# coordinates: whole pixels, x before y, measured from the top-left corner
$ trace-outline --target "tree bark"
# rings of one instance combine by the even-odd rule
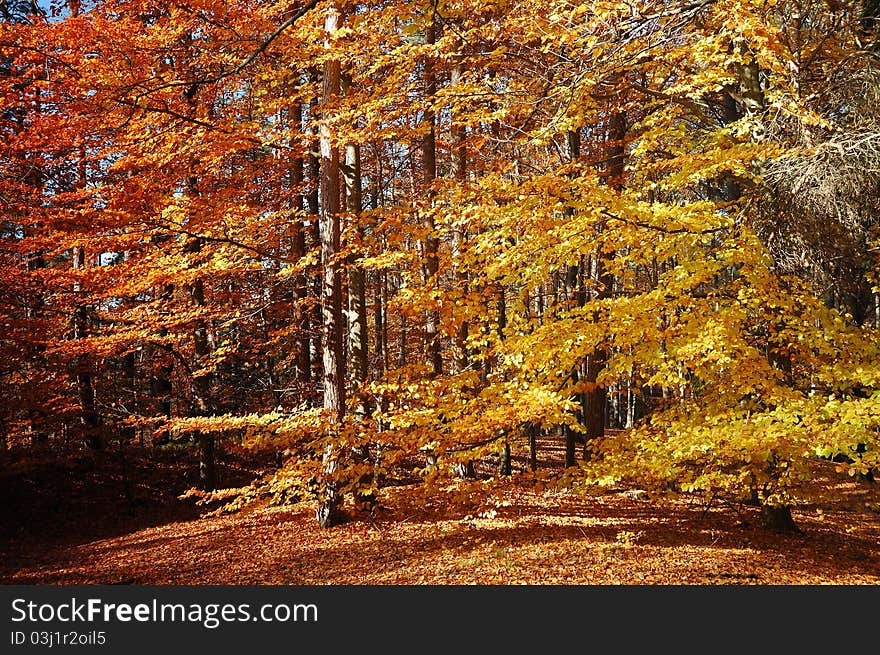
[[[369,337],[366,298],[366,274],[359,261],[361,255],[356,252],[351,257],[348,268],[348,333],[350,374],[352,387],[357,395],[356,415],[363,419],[372,412],[364,386],[369,376]],[[347,143],[345,149],[345,165],[343,177],[345,186],[346,212],[355,224],[355,230],[358,240],[355,248],[360,248],[364,235],[361,219],[363,201],[360,146],[354,143]],[[354,491],[358,507],[371,508],[375,501],[372,489],[372,475],[365,473],[359,479]],[[366,443],[352,447],[352,456],[358,463],[368,462],[370,457],[370,445]],[[350,94],[350,81],[344,78],[342,82],[344,94]]]
[[[564,467],[568,468],[576,466],[575,448],[578,437],[575,431],[568,425],[564,425],[563,430],[565,446],[565,454]],[[564,285],[564,294],[567,302],[574,300],[577,294],[579,273],[578,266],[570,266],[565,270]],[[566,134],[566,147],[569,160],[574,163],[580,156],[580,137],[577,131],[571,130]],[[570,373],[576,383],[579,377],[579,373],[576,369]],[[575,395],[573,400],[583,406],[583,398],[579,395]],[[573,216],[573,208],[568,207],[565,211],[566,216]],[[583,298],[579,297],[578,301],[583,305]]]
[[[82,353],[77,356],[76,367],[76,377],[80,408],[80,421],[83,437],[90,448],[98,450],[103,448],[103,441],[100,416],[97,411],[90,358],[87,353]],[[83,339],[88,335],[88,308],[79,296],[82,292],[81,285],[77,280],[74,284],[74,293],[76,297],[73,321],[74,329],[74,338],[78,340]],[[86,256],[84,246],[76,246],[73,251],[73,269],[81,271],[86,268]]]
[[[512,475],[512,467],[510,443],[506,438],[501,451],[499,454],[499,465],[498,469],[499,475],[506,476]]]
[[[208,416],[211,412],[210,389],[212,378],[211,373],[200,373],[198,368],[205,365],[210,351],[206,321],[199,317],[193,325],[192,338],[194,350],[194,358],[192,382],[192,398],[190,410],[191,416]],[[212,434],[196,431],[193,436],[197,444],[199,456],[199,481],[202,489],[210,491],[216,488],[215,440]],[[205,307],[204,281],[198,277],[189,287],[190,301],[198,308]],[[203,245],[201,238],[192,238],[184,245],[184,252],[196,254],[201,252]],[[190,187],[194,190],[195,183],[191,180]]]
[[[151,360],[154,361],[150,387],[151,394],[158,407],[159,415],[167,419],[171,418],[173,405],[172,401],[173,389],[172,376],[174,368],[174,361],[169,353],[154,345],[151,349]],[[164,286],[158,294],[163,304],[171,304],[175,291],[174,285],[169,284]],[[163,429],[157,438],[152,441],[153,445],[160,445],[168,442],[170,438],[168,431]],[[167,336],[167,328],[161,326],[158,336],[163,337]]]
[[[585,392],[584,421],[587,430],[584,451],[588,453],[589,442],[604,436],[606,423],[607,390],[596,381],[607,364],[608,353],[605,347],[599,347],[589,357],[585,373],[585,381],[593,384],[592,388]],[[621,109],[610,115],[608,137],[609,142],[608,157],[607,185],[619,193],[624,186],[625,148],[625,140],[628,127],[626,113]],[[609,298],[613,292],[614,276],[606,271],[605,260],[608,255],[601,252],[595,252],[592,276],[597,283],[597,299]]]
[[[529,423],[526,427],[529,445],[529,462],[531,471],[536,471],[538,467],[537,460],[537,438],[539,431],[539,426],[534,423]]]
[[[312,217],[310,240],[314,246],[321,247],[319,194],[321,182],[320,138],[316,131],[318,110],[318,100],[314,98],[309,102],[309,114],[308,131],[310,138],[308,152],[305,159],[305,165],[308,175],[308,189],[305,197],[307,213]],[[323,311],[320,303],[316,303],[310,320],[312,341],[309,345],[312,349],[311,364],[313,366],[312,377],[316,379],[323,379],[322,362],[322,356],[320,352],[323,332]],[[314,298],[321,298],[323,279],[320,273],[312,278]],[[313,69],[310,73],[311,82],[316,82],[319,78],[318,71]]]
[[[466,128],[462,125],[456,123],[453,115],[453,123],[451,127],[452,145],[452,174],[459,187],[464,188],[467,183],[467,163]],[[459,226],[453,230],[452,240],[454,275],[457,291],[467,294],[468,278],[461,261],[461,252],[467,239],[467,235]],[[453,363],[455,372],[460,373],[469,367],[469,357],[466,344],[469,331],[469,325],[467,320],[463,320],[455,335],[453,354]],[[462,72],[462,65],[458,62],[452,67],[450,81],[452,85],[460,83]]]
[[[793,520],[790,507],[786,506],[772,506],[764,504],[761,508],[760,522],[763,527],[779,532],[790,533],[796,533],[800,532]]]
[[[466,127],[455,122],[456,116],[453,116],[453,123],[451,127],[452,147],[451,169],[453,177],[461,189],[467,185],[467,166]],[[468,277],[461,261],[461,253],[468,237],[462,228],[456,226],[452,235],[452,252],[453,274],[457,291],[464,294],[468,293]],[[469,367],[469,357],[467,346],[469,327],[468,321],[464,319],[456,330],[453,343],[452,365],[454,373],[461,373]],[[476,471],[473,461],[467,460],[454,465],[454,473],[458,478],[476,478]],[[456,62],[451,71],[450,83],[454,85],[460,83],[462,72],[461,62]]]
[[[354,388],[358,388],[368,379],[369,339],[367,320],[366,293],[366,278],[364,270],[359,264],[356,255],[348,269],[349,286],[348,303],[349,347],[351,370],[351,377]],[[345,167],[344,176],[346,195],[346,209],[352,220],[359,222],[363,210],[360,150],[358,144],[347,144],[345,150]],[[361,397],[359,411],[362,415],[367,413],[366,400]],[[362,238],[364,229],[358,224],[355,231]]]
[[[439,285],[438,273],[439,269],[438,250],[438,240],[435,234],[435,224],[430,200],[433,196],[433,185],[437,175],[436,154],[436,117],[433,110],[426,108],[423,117],[424,128],[426,132],[421,141],[422,163],[422,181],[421,190],[429,197],[428,208],[423,213],[423,226],[427,233],[423,242],[424,256],[424,276],[426,286],[431,287]],[[425,328],[425,339],[427,359],[433,374],[438,375],[442,373],[442,360],[438,335],[439,313],[431,308],[427,313]],[[436,92],[436,79],[433,61],[427,57],[424,61],[424,94],[426,103],[431,102]],[[426,43],[431,44],[435,43],[437,29],[433,19],[426,29]]]
[[[342,333],[342,289],[338,258],[340,248],[339,189],[339,153],[328,121],[330,114],[325,110],[323,123],[320,130],[321,196],[321,259],[323,268],[322,301],[323,332],[322,336],[323,358],[323,406],[329,422],[330,439],[323,453],[320,496],[316,517],[320,527],[329,527],[339,523],[342,517],[340,511],[341,499],[336,478],[341,453],[337,444],[333,442],[336,435],[336,426],[343,420],[345,413],[345,368]],[[332,103],[340,91],[340,64],[338,59],[328,59],[324,65],[323,102]],[[328,6],[324,27],[326,36],[325,47],[331,48],[330,39],[336,34],[341,18],[341,11],[334,1]]]
[[[311,318],[306,306],[309,294],[308,285],[308,273],[299,272],[294,282],[294,320],[298,327],[296,367],[296,379],[304,385],[312,380],[311,361]],[[304,180],[305,162],[302,154],[297,154],[291,163],[290,180],[292,207],[297,214],[294,218],[291,238],[292,258],[298,261],[306,255],[306,244],[304,220],[302,215],[305,208],[305,198],[303,188]],[[300,133],[303,125],[302,105],[297,101],[290,109],[291,130],[295,133]]]
[[[211,401],[209,397],[212,378],[211,373],[201,373],[198,369],[208,364],[207,359],[210,352],[207,322],[200,317],[194,321],[192,332],[194,359],[192,368],[190,416],[207,416],[212,412]],[[192,435],[198,446],[199,460],[199,481],[202,489],[208,491],[215,490],[217,481],[216,471],[214,435],[197,430]],[[200,309],[206,306],[203,278],[197,277],[188,287],[191,304]],[[198,256],[204,247],[202,237],[190,237],[184,244],[182,252]],[[186,179],[187,194],[193,202],[201,196],[197,179],[192,170]],[[189,106],[191,115],[195,113],[196,95],[199,86],[193,85],[183,92]]]

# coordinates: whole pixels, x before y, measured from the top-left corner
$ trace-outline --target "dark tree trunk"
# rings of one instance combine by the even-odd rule
[[[605,367],[608,356],[605,347],[599,347],[590,355],[586,369],[586,381],[592,384],[592,388],[585,392],[585,414],[584,421],[587,431],[586,436],[585,452],[588,452],[589,443],[604,436],[606,423],[607,390],[598,384],[598,379]],[[607,178],[607,184],[616,191],[620,192],[624,186],[625,142],[627,127],[627,119],[625,111],[615,111],[610,118],[608,138],[609,142]],[[607,272],[604,253],[597,252],[593,258],[592,277],[597,283],[598,299],[609,298],[613,292],[614,276]]]
[[[537,437],[539,429],[537,425],[533,424],[530,424],[527,429],[528,430],[529,452],[529,462],[531,471],[536,471],[538,467],[537,458]]]
[[[97,450],[103,448],[103,437],[100,417],[97,411],[91,359],[87,353],[83,353],[78,356],[76,364],[76,378],[81,411],[80,422],[84,439],[90,448]],[[83,291],[80,282],[74,282],[75,305],[73,320],[74,338],[78,340],[87,338],[89,331],[89,315],[88,308],[82,297]],[[86,187],[88,174],[85,152],[81,150],[77,168],[77,187],[81,189]],[[74,270],[84,271],[87,266],[85,247],[80,245],[74,248],[72,265]]]
[[[510,476],[512,473],[511,451],[509,441],[505,440],[502,450],[499,454],[499,462],[498,471],[501,476]]]
[[[426,109],[423,116],[426,132],[421,141],[421,190],[429,199],[433,199],[433,185],[436,178],[436,117],[432,110]],[[427,233],[422,244],[423,254],[422,269],[425,287],[439,285],[438,274],[439,269],[438,250],[438,241],[434,233],[435,225],[432,209],[430,205],[422,212],[422,223]],[[425,353],[433,375],[440,375],[442,371],[442,362],[438,337],[439,313],[429,308],[425,323]],[[432,61],[426,57],[424,61],[424,96],[426,101],[430,102],[436,92],[436,82]],[[428,44],[435,44],[436,28],[433,22],[426,29],[425,39]],[[426,454],[426,465],[430,467],[437,465],[437,455],[429,450]]]
[[[80,407],[80,422],[84,439],[90,448],[97,450],[103,448],[103,440],[100,416],[97,412],[90,357],[85,352],[77,356],[76,369],[76,376]],[[78,296],[74,313],[74,339],[84,339],[88,334],[88,309]],[[86,257],[84,247],[80,246],[73,249],[73,269],[82,270],[86,268]],[[80,284],[76,282],[74,288],[75,294],[79,295],[81,291]]]
[[[798,533],[800,532],[793,520],[789,506],[771,506],[764,504],[761,508],[760,522],[763,527],[769,529],[779,532],[790,533]]]
[[[376,364],[380,375],[385,371],[387,365],[386,332],[385,280],[386,276],[385,271],[381,271],[376,274],[376,279],[375,292],[373,297],[374,311],[374,323],[375,327],[374,346]]]
[[[167,419],[172,417],[172,397],[173,391],[172,376],[174,368],[174,361],[170,355],[158,347],[153,346],[151,358],[154,362],[150,388],[151,395],[156,404],[159,414]],[[164,303],[170,303],[174,295],[174,285],[166,285],[162,290],[160,296]],[[168,442],[170,438],[169,432],[163,429],[158,436],[154,438],[153,444],[163,444]],[[159,337],[167,337],[167,329],[163,327],[159,331]]]
[[[195,359],[193,370],[191,416],[206,416],[211,414],[210,386],[212,377],[210,373],[200,373],[197,369],[207,364],[206,359],[209,354],[209,347],[207,325],[203,319],[197,319],[194,325],[192,334]],[[215,490],[217,483],[214,436],[197,430],[193,436],[198,448],[199,458],[199,480],[201,488],[207,491]],[[193,304],[200,308],[205,306],[204,282],[198,277],[189,287],[190,297]],[[200,238],[189,240],[185,247],[185,251],[194,254],[199,253],[203,245]]]
[[[406,365],[407,361],[406,343],[407,339],[407,322],[405,314],[401,311],[400,316],[400,327],[398,335],[398,362],[397,360],[398,367],[402,367]]]
[[[453,143],[451,167],[452,175],[460,188],[465,188],[467,180],[467,166],[466,129],[463,125],[452,124],[451,133]],[[468,293],[468,277],[461,261],[461,255],[467,236],[460,228],[453,232],[452,254],[453,262],[453,273],[457,290],[462,293]],[[469,356],[466,343],[469,331],[468,321],[464,319],[456,331],[453,342],[452,365],[454,373],[461,373],[469,367]],[[476,478],[476,471],[473,461],[468,460],[455,465],[455,475],[460,478]],[[452,67],[450,82],[453,85],[460,83],[463,68],[459,62]]]
[[[564,464],[565,468],[575,467],[577,465],[576,456],[577,433],[569,426],[565,424],[562,428],[563,432],[565,447],[565,459]]]
[[[579,266],[569,266],[564,272],[563,288],[566,304],[577,300],[582,307],[585,299],[578,291]],[[565,445],[565,458],[564,467],[568,468],[576,466],[576,443],[578,439],[577,433],[570,426],[564,425],[563,430]],[[575,130],[569,130],[566,135],[566,148],[568,157],[571,162],[575,162],[580,156],[581,141],[579,133]],[[582,407],[586,404],[581,394],[577,394],[571,398],[577,404]],[[570,373],[575,383],[579,378],[579,371],[575,370]],[[567,207],[564,212],[568,216],[574,216],[573,208]]]
[[[212,374],[199,370],[209,365],[208,359],[210,352],[207,322],[201,316],[194,321],[192,332],[194,359],[192,366],[190,416],[206,416],[212,414],[212,402],[209,396],[212,382]],[[214,435],[195,430],[193,438],[197,445],[199,458],[199,482],[202,490],[213,491],[217,485],[214,439]],[[188,287],[189,296],[193,306],[200,309],[206,306],[204,283],[202,277],[196,277]],[[183,252],[197,256],[193,266],[198,266],[198,259],[204,245],[201,237],[191,237],[183,244]],[[188,196],[194,200],[201,196],[198,178],[192,170],[185,180]],[[184,92],[191,114],[195,114],[196,96],[198,92],[198,85],[193,85]]]

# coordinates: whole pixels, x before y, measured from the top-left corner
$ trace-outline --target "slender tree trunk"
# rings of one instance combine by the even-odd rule
[[[433,186],[437,175],[436,154],[436,116],[432,109],[426,109],[423,118],[426,131],[421,143],[422,159],[422,192],[427,194],[429,199],[434,198]],[[424,255],[424,274],[426,286],[439,286],[438,239],[434,233],[435,225],[432,208],[429,201],[427,210],[423,212],[423,225],[427,233],[423,243]],[[427,312],[425,328],[426,351],[428,362],[434,375],[442,374],[442,361],[438,334],[439,312],[432,309]],[[436,79],[433,60],[427,57],[424,62],[424,93],[426,102],[430,103],[436,93]],[[435,43],[437,27],[432,20],[426,31],[426,43],[431,44]]]
[[[509,441],[505,438],[501,452],[499,454],[499,467],[498,469],[499,475],[508,476],[512,475],[512,471],[511,450]]]
[[[400,311],[400,327],[398,333],[398,359],[397,363],[400,368],[404,367],[407,362],[407,353],[406,349],[407,339],[407,320],[404,313]]]
[[[77,358],[76,371],[77,385],[81,411],[80,422],[84,438],[89,447],[97,450],[103,448],[103,440],[101,432],[101,420],[96,407],[95,390],[91,371],[92,365],[88,353],[82,353]],[[89,330],[89,319],[87,305],[82,297],[83,291],[80,282],[76,281],[74,285],[75,305],[73,321],[74,338],[78,340],[87,338]],[[73,248],[72,266],[74,270],[84,272],[87,267],[87,259],[84,245]],[[77,173],[77,186],[83,190],[87,183],[87,165],[84,149],[80,154]]]
[[[89,447],[97,450],[103,448],[103,442],[100,417],[97,411],[90,358],[85,352],[77,356],[76,371],[77,386],[80,404],[80,422],[83,436]],[[82,290],[79,282],[74,282],[74,293],[77,297],[73,321],[75,339],[79,340],[88,337],[88,310],[86,305],[80,297]],[[73,269],[83,271],[86,267],[86,256],[84,246],[76,246],[73,251]]]
[[[294,320],[298,328],[296,367],[296,379],[304,385],[312,380],[311,351],[311,318],[306,306],[309,297],[308,282],[308,274],[304,271],[297,274],[294,284]],[[291,240],[292,255],[295,260],[299,260],[306,255],[306,239],[304,221],[302,215],[305,208],[305,199],[303,191],[305,164],[303,154],[297,154],[291,163],[290,178],[292,205],[297,215],[294,219]],[[291,129],[295,133],[300,133],[303,125],[302,105],[298,102],[293,104],[290,110]]]
[[[136,357],[134,352],[129,352],[122,357],[120,363],[120,370],[125,389],[130,394],[129,401],[123,404],[128,406],[130,412],[134,414],[140,414],[140,394],[137,371],[138,367]],[[134,440],[135,433],[140,433],[132,426],[119,428],[120,442],[129,443]]]
[[[357,261],[351,261],[348,269],[349,287],[348,301],[349,347],[352,383],[355,388],[359,387],[368,379],[369,341],[367,319],[366,294],[366,278],[364,270]],[[357,144],[347,144],[345,150],[345,169],[344,176],[346,195],[346,210],[354,221],[359,221],[362,210],[362,191],[360,149]],[[367,413],[366,400],[361,398],[359,411],[362,415]],[[363,229],[358,225],[356,231],[359,238],[363,237]]]
[[[539,426],[534,423],[529,423],[527,426],[528,439],[529,443],[529,459],[531,471],[536,471],[538,467],[537,460],[537,436],[539,432]]]
[[[207,365],[210,348],[208,337],[208,327],[205,319],[200,317],[195,320],[192,331],[192,339],[194,351],[194,360],[192,370],[190,416],[207,416],[213,410],[209,396],[213,375],[199,371]],[[199,479],[201,488],[207,491],[215,489],[217,484],[215,454],[215,440],[213,435],[199,430],[192,435],[198,446],[199,460]],[[205,308],[204,280],[199,276],[188,287],[191,304],[198,309]],[[203,239],[196,237],[191,237],[184,243],[183,252],[198,256],[203,248]],[[193,201],[201,195],[198,185],[198,178],[191,173],[186,180],[187,193]],[[184,91],[191,113],[195,113],[196,95],[199,86],[195,85]]]
[[[195,369],[207,363],[206,359],[210,353],[207,335],[207,325],[203,319],[198,319],[193,329],[193,339],[195,358],[193,385],[193,405],[192,414],[196,416],[205,416],[211,414],[211,402],[209,398],[212,374],[208,373],[199,373]],[[198,445],[199,459],[199,478],[201,487],[205,490],[212,490],[216,488],[215,440],[213,435],[197,430],[194,436]],[[190,287],[190,298],[197,307],[205,307],[204,285],[202,279],[197,279]],[[194,248],[196,253],[202,248],[200,240],[196,238]]]
[[[192,402],[190,412],[191,416],[205,416],[211,413],[211,401],[209,397],[212,378],[212,374],[200,372],[199,369],[207,364],[207,359],[210,353],[207,325],[204,319],[198,318],[194,324],[192,334],[194,353],[192,388]],[[193,435],[198,447],[199,459],[199,479],[201,488],[209,491],[216,488],[215,438],[212,434],[196,431]],[[191,303],[197,308],[205,307],[204,281],[199,277],[188,286]],[[184,253],[197,254],[201,252],[203,245],[201,238],[192,238],[184,245]],[[190,187],[195,187],[192,181]]]
[[[172,415],[172,401],[173,389],[172,376],[174,368],[174,361],[168,353],[154,345],[151,358],[154,364],[151,380],[151,395],[157,406],[159,415],[169,419]],[[175,286],[170,284],[164,286],[158,294],[163,305],[168,305],[172,303],[175,292]],[[167,431],[163,429],[159,436],[153,440],[153,444],[164,444],[169,440],[170,436]],[[159,337],[167,337],[167,328],[161,327],[159,331]]]
[[[311,218],[311,232],[310,239],[313,245],[320,247],[321,243],[319,194],[321,182],[320,140],[316,131],[318,108],[318,99],[311,99],[309,106],[309,124],[308,131],[311,138],[308,152],[304,162],[308,173],[308,190],[305,197],[307,211]],[[313,368],[312,377],[319,379],[323,377],[322,365],[323,361],[320,349],[323,331],[323,311],[320,303],[316,303],[310,321],[311,327],[310,334],[313,338],[310,344],[312,356],[310,361]],[[313,278],[314,290],[314,297],[320,298],[322,293],[323,277],[319,274]],[[310,73],[311,82],[317,82],[319,78],[318,71],[313,69]]]
[[[387,355],[385,346],[386,338],[385,331],[386,333],[385,278],[385,271],[379,271],[376,275],[376,283],[373,303],[374,311],[374,327],[375,331],[374,342],[375,356],[380,376],[386,368],[386,359]]]
[[[467,184],[467,165],[466,128],[454,122],[457,117],[453,116],[453,123],[451,127],[451,134],[453,143],[451,164],[452,176],[462,190]],[[456,227],[453,232],[452,250],[453,270],[456,289],[465,295],[468,291],[468,277],[461,261],[461,253],[466,241],[467,235],[461,227]],[[467,349],[467,341],[469,330],[468,320],[464,319],[456,330],[453,346],[453,373],[461,373],[469,367],[469,355]],[[454,472],[457,477],[466,478],[476,478],[476,471],[473,461],[467,460],[455,465]],[[453,86],[461,82],[462,66],[458,61],[452,68],[450,81]]]
[[[466,128],[456,123],[453,116],[453,124],[451,128],[451,133],[453,145],[452,152],[452,174],[460,189],[467,185],[467,163]],[[467,293],[468,277],[461,262],[461,252],[468,235],[458,226],[453,232],[453,262],[456,287],[461,293]],[[461,372],[469,366],[469,359],[466,343],[469,331],[468,320],[463,320],[455,336],[453,355],[453,362],[456,372]],[[460,63],[456,63],[452,69],[450,81],[452,85],[460,83],[462,72],[462,67]]]
[[[322,300],[323,332],[323,406],[330,424],[331,440],[326,447],[322,461],[322,484],[316,517],[320,527],[329,527],[341,521],[340,506],[342,501],[336,478],[341,453],[338,445],[332,442],[336,432],[336,426],[343,420],[345,413],[345,367],[342,332],[342,296],[341,273],[337,259],[340,250],[339,185],[339,153],[325,113],[325,121],[320,130],[321,182],[321,257],[323,269]],[[329,104],[338,97],[340,90],[340,62],[336,59],[328,59],[324,65],[323,101]],[[327,10],[324,27],[327,38],[326,47],[330,48],[330,41],[340,24],[341,14],[337,4],[332,1]]]
[[[348,338],[352,389],[357,395],[357,415],[362,418],[367,417],[371,411],[364,387],[369,375],[369,339],[366,298],[366,274],[359,261],[360,255],[355,252],[348,266]],[[345,165],[343,177],[345,188],[346,210],[351,220],[355,221],[355,231],[358,241],[355,248],[360,248],[365,234],[360,223],[363,208],[360,146],[351,142],[345,146]],[[372,491],[372,474],[363,474],[354,490],[358,507],[372,507],[375,500]],[[361,463],[370,461],[370,445],[365,443],[352,448],[352,457]],[[343,78],[343,93],[350,93],[350,81]]]
[[[563,430],[565,445],[565,455],[564,466],[567,468],[576,466],[575,446],[577,439],[576,432],[568,425],[564,425]],[[564,293],[567,302],[573,301],[577,295],[579,266],[568,266],[564,281]],[[567,153],[570,161],[577,161],[580,155],[580,137],[577,131],[572,130],[567,133],[566,138]],[[571,374],[575,382],[579,379],[579,373],[576,368]],[[584,405],[580,395],[576,395],[573,400],[580,405]],[[573,216],[573,208],[566,208],[565,212],[566,216]]]
[[[585,393],[585,425],[587,429],[586,438],[588,443],[603,436],[605,431],[607,396],[607,390],[598,384],[598,378],[605,367],[608,355],[604,346],[595,350],[588,360],[585,379],[594,386]],[[616,111],[610,116],[608,137],[609,141],[607,181],[609,187],[618,192],[622,190],[624,182],[625,152],[625,140],[628,127],[625,111]],[[606,270],[604,253],[597,252],[594,257],[592,276],[597,283],[598,299],[609,298],[613,292],[614,276]]]
[[[208,359],[210,352],[207,321],[199,316],[193,323],[192,340],[194,352],[190,390],[191,396],[189,411],[190,416],[208,416],[213,409],[209,396],[212,382],[212,374],[200,370],[209,365]],[[192,435],[198,446],[199,462],[199,480],[201,488],[208,491],[216,488],[215,440],[212,434],[198,430]],[[198,310],[204,308],[206,304],[203,278],[198,276],[187,286],[191,304]],[[185,180],[187,194],[194,205],[200,196],[199,180],[194,171],[195,162],[191,162],[192,167]],[[196,267],[204,245],[201,237],[190,237],[183,245],[183,253],[194,255]],[[183,91],[191,115],[195,115],[199,84],[192,84]],[[188,34],[185,41],[192,48],[192,39]]]

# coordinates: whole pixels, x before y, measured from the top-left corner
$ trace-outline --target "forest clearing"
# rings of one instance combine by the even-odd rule
[[[367,0],[92,0],[2,0],[0,14],[0,438],[3,580],[33,584],[611,583],[646,584],[880,583],[880,577],[880,0]]]

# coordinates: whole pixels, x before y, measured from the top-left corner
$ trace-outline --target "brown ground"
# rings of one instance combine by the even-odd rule
[[[716,503],[707,509],[697,498],[659,505],[620,490],[581,495],[565,492],[536,492],[525,481],[494,491],[484,483],[454,483],[426,500],[415,486],[402,485],[385,490],[383,511],[354,517],[346,524],[326,531],[316,527],[311,504],[255,508],[233,515],[201,518],[193,502],[176,497],[193,483],[191,466],[179,465],[180,454],[128,456],[127,469],[136,503],[126,502],[119,457],[81,455],[64,463],[42,460],[36,464],[6,455],[0,479],[0,582],[10,584],[450,584],[454,583],[507,584],[880,584],[880,483],[872,485],[835,475],[832,463],[820,463],[824,484],[834,484],[841,492],[841,500],[822,508],[808,507],[793,512],[802,534],[781,536],[758,527],[756,509]],[[246,483],[258,469],[227,454],[222,474],[227,485]]]

